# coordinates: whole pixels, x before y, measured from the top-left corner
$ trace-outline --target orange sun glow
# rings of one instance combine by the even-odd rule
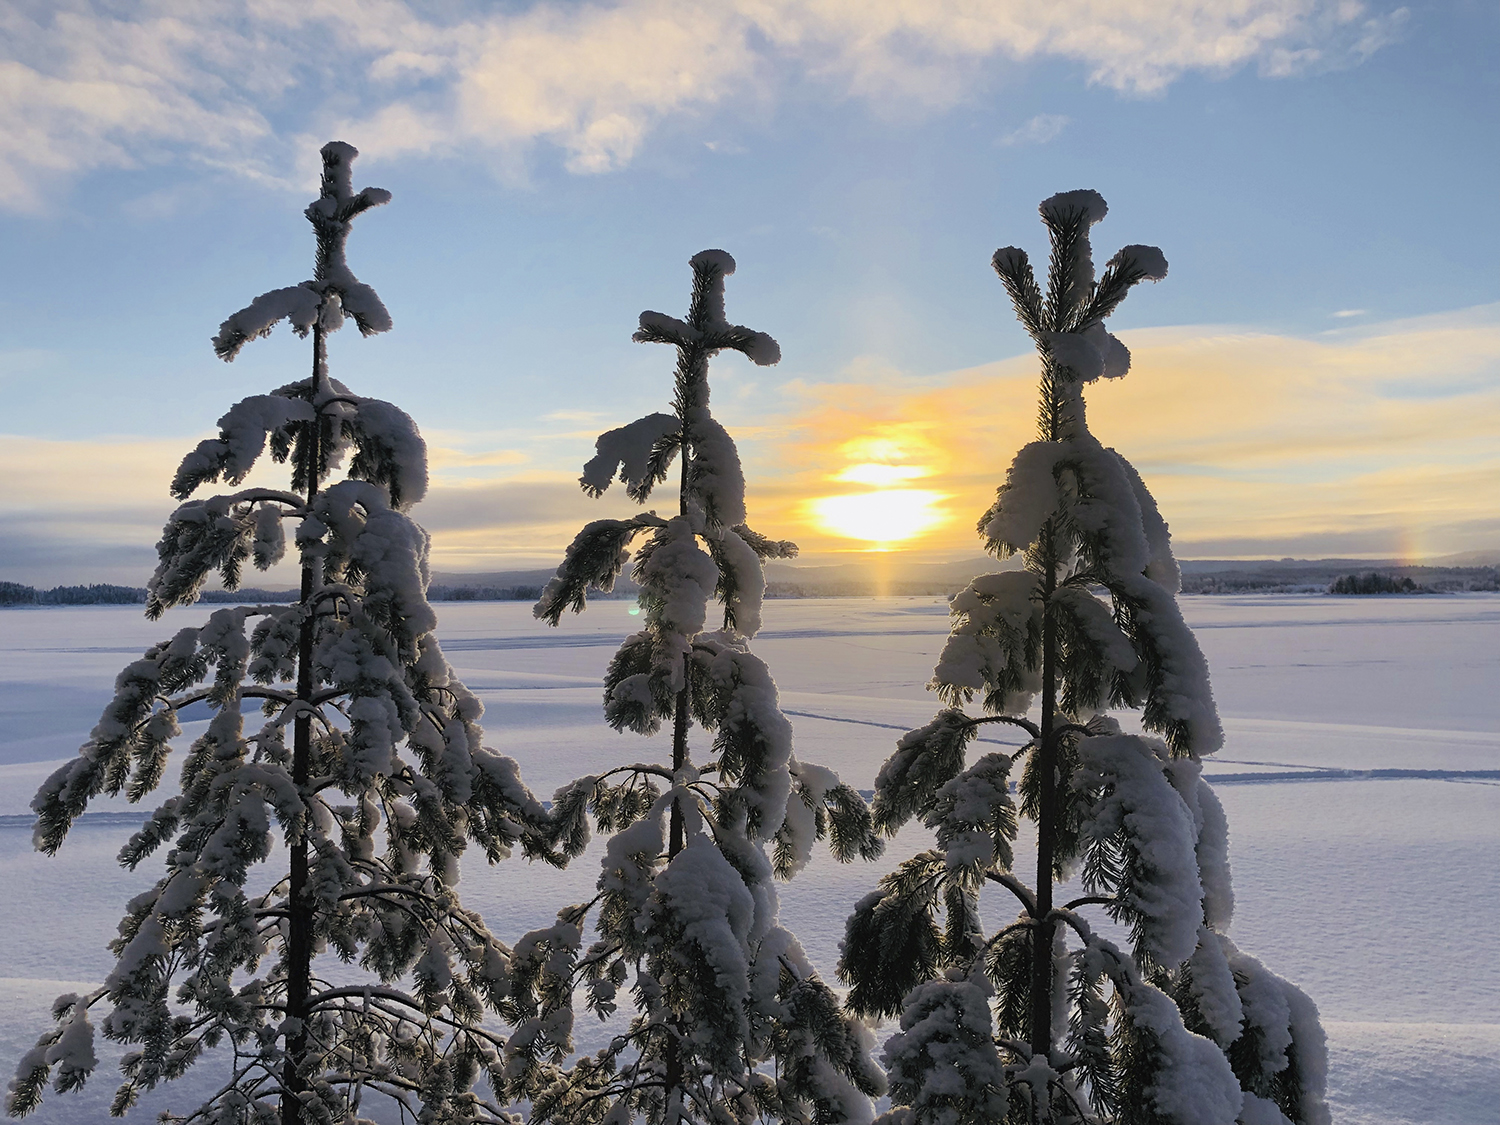
[[[833,477],[836,481],[870,487],[865,491],[816,498],[808,502],[809,513],[815,523],[826,532],[842,538],[855,539],[882,546],[911,539],[945,522],[946,516],[938,508],[947,495],[936,491],[906,487],[906,483],[932,474],[926,467],[865,462],[850,466]]]

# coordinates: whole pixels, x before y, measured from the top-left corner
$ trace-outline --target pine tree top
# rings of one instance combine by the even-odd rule
[[[356,193],[352,190],[352,164],[359,151],[343,141],[331,141],[322,148],[321,194],[304,212],[315,231],[314,277],[296,286],[268,291],[224,321],[212,342],[217,356],[231,362],[249,340],[269,335],[275,325],[285,318],[299,336],[307,336],[315,324],[326,332],[337,331],[347,317],[352,317],[365,337],[391,330],[391,316],[373,288],[358,280],[347,265],[346,246],[354,218],[371,208],[389,203],[392,194],[384,189],[367,187]]]

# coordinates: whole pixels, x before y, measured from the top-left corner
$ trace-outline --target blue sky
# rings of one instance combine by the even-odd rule
[[[8,252],[0,287],[0,577],[30,582],[145,579],[173,464],[233,401],[301,375],[308,347],[283,329],[223,366],[206,343],[220,321],[259,293],[309,276],[311,235],[300,213],[314,189],[317,145],[337,135],[362,149],[354,179],[391,189],[394,202],[358,221],[349,260],[393,310],[396,331],[367,341],[348,331],[333,340],[334,371],[359,392],[390,398],[416,417],[434,450],[436,489],[416,514],[433,532],[438,567],[486,571],[553,560],[580,521],[624,504],[583,499],[573,482],[596,433],[666,405],[671,355],[629,340],[639,310],[682,311],[691,253],[715,245],[737,256],[729,314],[780,339],[784,362],[764,370],[727,356],[715,368],[716,404],[748,463],[753,524],[803,541],[816,561],[879,546],[939,557],[978,553],[971,525],[1031,426],[1033,362],[987,262],[996,245],[1045,248],[1035,203],[1057,190],[1094,186],[1111,204],[1095,252],[1141,241],[1164,247],[1171,276],[1135,292],[1110,325],[1137,353],[1131,376],[1096,393],[1094,430],[1143,469],[1186,556],[1421,555],[1500,548],[1500,286],[1494,214],[1500,177],[1500,15],[1493,3],[1395,4],[1281,0],[1025,3],[925,0],[435,4],[431,3],[18,3],[0,17],[0,236]],[[840,475],[869,458],[921,471],[930,511],[925,534],[884,542],[837,535],[808,501],[861,491]]]

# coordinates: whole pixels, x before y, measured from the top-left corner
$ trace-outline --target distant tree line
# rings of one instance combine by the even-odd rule
[[[35,605],[114,605],[145,604],[148,596],[147,588],[102,584],[59,586],[46,590],[38,590],[31,586],[10,582],[0,582],[0,606],[9,607]],[[271,590],[256,588],[241,588],[236,590],[201,591],[196,600],[203,603],[222,604],[282,604],[296,601],[296,590]]]
[[[1328,593],[1342,595],[1406,594],[1431,592],[1424,587],[1419,586],[1408,576],[1400,577],[1371,571],[1364,574],[1351,574],[1340,577],[1330,584]]]
[[[273,590],[251,587],[247,588],[243,587],[235,590],[211,590],[201,591],[196,600],[201,603],[242,605],[249,604],[288,604],[298,600],[298,591],[293,589]]]
[[[484,585],[432,585],[427,592],[428,601],[504,601],[517,600],[534,601],[541,596],[542,587],[537,585],[494,586]]]
[[[884,582],[864,578],[830,579],[815,577],[806,582],[780,581],[767,581],[764,597],[776,599],[791,599],[829,597],[859,597],[882,596],[920,597],[951,597],[953,582],[944,578],[926,578],[900,579]]]
[[[1494,567],[1396,567],[1376,568],[1356,573],[1343,573],[1319,565],[1257,567],[1248,563],[1245,569],[1188,572],[1183,575],[1183,594],[1238,594],[1325,593],[1336,594],[1490,592],[1500,591],[1500,570]]]
[[[1334,577],[1273,571],[1223,571],[1183,575],[1183,594],[1307,593],[1362,594],[1476,592],[1500,592],[1500,571],[1493,567],[1467,568],[1418,568],[1406,573],[1376,570]],[[144,604],[148,593],[144,588],[102,584],[59,586],[45,591],[14,582],[0,582],[0,607],[56,605]],[[851,580],[840,582],[819,581],[809,584],[780,581],[767,582],[765,596],[769,598],[868,596],[877,593],[901,596],[946,595],[940,581],[899,581],[877,591],[872,583]],[[543,589],[538,584],[466,585],[434,584],[426,591],[429,602],[536,601]],[[214,604],[282,604],[296,600],[296,590],[243,589],[201,591],[196,601]],[[609,594],[594,592],[593,597],[633,599],[638,593],[638,586],[623,577]]]
[[[105,584],[96,584],[73,586],[58,586],[48,590],[37,590],[31,586],[10,582],[0,582],[0,606],[39,605],[143,604],[146,600],[146,589]]]
[[[47,590],[12,582],[0,582],[0,607],[43,605],[86,605],[145,604],[148,591],[144,588],[102,584],[57,587]],[[522,584],[507,586],[434,584],[427,591],[428,600],[434,602],[463,601],[536,601],[542,593],[542,586]],[[297,600],[297,590],[272,590],[257,588],[242,588],[235,590],[204,590],[195,598],[198,603],[245,605],[250,604],[285,604]],[[613,596],[620,598],[634,598],[638,590],[635,584],[623,580]]]

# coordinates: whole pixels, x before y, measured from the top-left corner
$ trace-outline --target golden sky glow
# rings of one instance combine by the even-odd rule
[[[908,541],[942,524],[948,517],[936,507],[945,498],[943,494],[927,490],[905,489],[877,489],[872,491],[815,498],[807,503],[809,513],[823,531],[841,537],[881,546]]]
[[[881,487],[886,487],[931,475],[931,469],[924,466],[879,464],[875,463],[861,463],[850,467],[837,474],[834,479],[843,482]]]
[[[1136,464],[1157,497],[1183,556],[1430,555],[1500,546],[1500,305],[1483,307],[1303,339],[1216,325],[1137,330],[1125,334],[1135,359],[1129,376],[1088,387],[1090,429]],[[796,538],[806,552],[861,550],[808,498],[855,491],[828,482],[896,483],[905,466],[919,466],[930,501],[920,549],[951,557],[980,552],[974,521],[991,502],[1015,450],[1035,436],[1036,359],[1029,355],[939,377],[919,379],[890,374],[843,383],[800,387],[793,411],[758,433],[777,438],[770,457],[762,435],[745,442],[753,526]],[[868,468],[854,457],[881,441],[890,448]]]
[[[1155,494],[1183,557],[1431,556],[1500,546],[1500,304],[1303,339],[1210,325],[1125,332],[1135,360],[1129,376],[1088,388],[1092,432],[1133,461]],[[1015,450],[1035,436],[1036,358],[1025,356],[925,379],[863,370],[845,382],[789,386],[779,413],[766,408],[770,394],[727,396],[721,412],[744,457],[752,528],[800,543],[805,560],[851,552],[901,550],[938,558],[978,555],[975,520],[991,502]],[[54,440],[14,436],[0,438],[0,520],[17,580],[28,580],[32,558],[50,574],[77,558],[77,580],[124,580],[122,545],[130,545],[130,566],[148,572],[162,520],[174,505],[165,488],[179,459],[206,432],[175,439]],[[550,434],[432,432],[433,489],[412,514],[433,533],[434,567],[475,571],[553,564],[582,523],[636,510],[618,487],[596,502],[582,495],[575,481],[596,433],[620,424],[619,417],[574,418]],[[676,504],[669,488],[650,501],[659,510]]]
[[[910,482],[934,475],[933,466],[910,461],[931,454],[924,442],[907,442],[882,434],[868,434],[846,440],[838,447],[838,456],[852,462],[827,478],[839,490],[831,495],[814,496],[803,505],[803,517],[815,524],[821,532],[878,549],[913,540],[946,522],[948,516],[938,507],[948,496],[933,490],[907,487]]]

